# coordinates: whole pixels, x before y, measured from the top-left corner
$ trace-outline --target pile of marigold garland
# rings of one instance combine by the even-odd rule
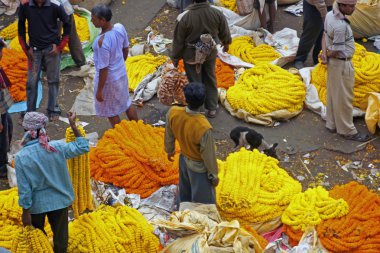
[[[354,56],[352,60],[355,72],[354,96],[353,103],[354,106],[363,110],[366,110],[367,104],[368,93],[373,92],[380,92],[380,54],[369,52],[362,46],[359,44],[355,43],[355,52]],[[311,82],[316,88],[318,92],[320,100],[326,105],[327,93],[327,66],[319,63],[312,72],[312,77]]]
[[[70,174],[75,196],[74,201],[72,205],[75,219],[82,213],[86,210],[93,210],[91,190],[90,179],[90,174],[89,157],[88,153],[87,153],[80,156],[67,160],[68,169]],[[71,127],[66,129],[66,142],[70,142],[75,141],[76,137],[75,137]],[[83,127],[78,126],[78,129],[84,138],[86,136]]]
[[[138,194],[143,198],[149,197],[154,192],[163,186],[173,184],[178,184],[178,175],[179,145],[177,148],[174,162],[170,162],[164,149],[164,128],[157,127],[157,128],[145,124],[141,121],[128,121],[124,120],[114,128],[106,131],[104,135],[95,148],[90,151],[90,157],[91,175],[94,179],[120,187],[125,188],[127,193],[133,193]]]
[[[49,241],[48,237],[39,229],[37,229],[31,226],[26,227],[21,229],[21,230],[13,240],[12,243],[11,253],[26,253],[33,252],[54,253],[52,246]]]
[[[27,58],[24,52],[5,48],[3,51],[3,56],[1,61],[1,65],[4,71],[12,84],[12,85],[9,89],[10,94],[15,102],[26,101],[26,92],[27,70]]]
[[[334,187],[329,193],[330,197],[337,199],[344,199],[348,205],[348,214],[338,218],[332,218],[324,220],[317,226],[318,237],[324,246],[329,252],[338,253],[344,252],[357,253],[372,253],[379,252],[380,246],[380,195],[368,190],[365,186],[361,185],[356,182],[351,182],[344,185]],[[296,245],[299,241],[302,235],[302,231],[294,229],[287,225],[283,225],[283,231],[289,236],[291,244]]]
[[[228,9],[237,13],[237,9],[236,0],[220,0],[220,2],[222,5],[224,7]]]
[[[243,225],[249,225],[253,223],[270,221],[281,216],[283,212],[290,202],[294,195],[301,192],[301,184],[289,176],[285,170],[281,169],[278,165],[278,160],[267,156],[261,153],[257,150],[249,151],[243,148],[240,151],[230,154],[225,161],[218,161],[220,183],[216,188],[217,196],[217,206],[223,219],[230,220],[237,219]]]
[[[217,83],[217,87],[227,89],[235,84],[235,72],[233,68],[229,65],[225,63],[218,58],[216,59],[215,68],[215,74]],[[180,60],[178,68],[180,72],[186,72],[184,66],[183,60]]]
[[[240,36],[242,37],[237,37],[233,39],[229,49],[228,53],[237,57],[244,61],[255,65],[261,63],[266,63],[274,61],[276,59],[282,56],[272,47],[266,44],[263,44],[256,46],[253,40],[250,36]]]
[[[297,112],[302,110],[306,92],[304,84],[297,75],[294,75],[283,69],[273,64],[259,64],[252,68],[245,71],[239,78],[235,85],[229,88],[227,92],[227,100],[233,109],[241,109],[253,115],[259,115],[281,110],[286,110],[290,112]]]
[[[125,206],[115,208],[108,206],[100,206],[95,212],[84,214],[69,224],[69,243],[68,252],[91,252],[114,253],[128,253],[132,252],[137,253],[154,253],[158,252],[159,246],[158,238],[153,233],[153,226],[149,224],[143,216],[135,209]]]
[[[129,88],[132,92],[137,88],[138,84],[149,74],[153,74],[157,69],[157,68],[163,64],[167,61],[167,57],[162,55],[154,56],[148,53],[147,54],[128,57],[126,61],[126,66],[129,82]]]

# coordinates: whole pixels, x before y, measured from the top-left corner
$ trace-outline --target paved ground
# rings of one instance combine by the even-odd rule
[[[305,109],[299,116],[286,122],[282,122],[276,127],[265,127],[254,125],[249,125],[229,115],[224,108],[221,108],[216,118],[210,121],[214,127],[218,150],[218,157],[224,159],[232,149],[232,142],[228,137],[231,129],[239,125],[246,125],[262,133],[269,142],[278,142],[281,164],[291,175],[303,179],[302,183],[305,188],[311,185],[322,184],[329,188],[337,184],[348,182],[354,179],[353,172],[360,181],[372,189],[380,191],[380,179],[370,175],[370,166],[380,169],[380,138],[366,146],[358,146],[359,143],[343,140],[336,135],[328,133],[324,128],[324,123],[319,116]],[[171,38],[177,11],[165,5],[166,0],[126,0],[124,5],[122,0],[114,0],[111,5],[114,15],[113,22],[119,22],[125,25],[130,37],[147,36],[143,29],[149,25],[153,28],[163,33],[166,37]],[[80,79],[63,75],[60,98],[61,107],[65,111],[70,109],[76,96],[85,83]],[[148,123],[154,123],[160,120],[164,120],[168,107],[161,104],[155,98],[138,109],[139,117]],[[276,30],[280,30],[286,26],[297,30],[299,36],[302,28],[302,17],[296,17],[286,13],[279,7],[278,16],[275,26]],[[79,119],[91,123],[86,128],[87,132],[97,131],[100,137],[109,126],[107,120],[94,117],[81,117]],[[48,131],[53,139],[59,139],[64,138],[65,129],[68,125],[62,122],[48,125]],[[337,164],[337,160],[343,164],[353,161],[362,161],[362,169],[343,171]],[[13,118],[15,123],[15,139],[21,138],[22,128],[17,124],[19,115],[15,114]],[[358,119],[354,121],[360,130],[366,131],[363,119]],[[44,111],[46,100],[45,96],[40,111]],[[8,20],[0,20],[0,24],[6,24]],[[370,49],[374,47],[367,43],[366,47]],[[67,73],[72,70],[65,70],[63,74]]]

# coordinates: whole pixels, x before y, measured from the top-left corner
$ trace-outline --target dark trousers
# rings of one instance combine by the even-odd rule
[[[12,139],[13,127],[12,119],[8,113],[5,113],[1,115],[1,124],[3,125],[3,129],[1,133],[0,134],[0,172],[4,173],[7,171],[6,166],[6,165],[8,161],[7,152],[9,152],[10,148],[10,144]]]
[[[218,105],[218,93],[216,80],[215,73],[215,63],[216,59],[217,58],[213,57],[207,60],[202,64],[200,73],[197,73],[196,69],[196,65],[189,64],[185,63],[184,65],[185,69],[189,82],[197,82],[201,83],[205,85],[206,98],[205,103],[205,108],[208,110],[216,110]]]
[[[215,204],[215,189],[208,177],[207,172],[201,173],[194,172],[189,168],[188,168],[184,159],[183,155],[180,155],[179,166],[179,188],[180,202],[194,202],[206,204]]]
[[[56,253],[64,253],[67,251],[68,243],[68,208],[61,209],[45,213],[37,214],[31,214],[32,220],[32,225],[36,228],[40,229],[46,234],[44,228],[46,215],[47,217],[53,233],[54,251]]]
[[[305,62],[309,53],[314,45],[313,53],[312,51],[312,56],[314,64],[318,64],[318,56],[320,52],[322,47],[321,42],[322,44],[322,38],[323,34],[324,26],[323,20],[320,13],[315,6],[310,4],[305,0],[303,0],[303,29],[298,48],[296,56],[295,61]],[[328,12],[333,8],[331,7],[327,7]]]

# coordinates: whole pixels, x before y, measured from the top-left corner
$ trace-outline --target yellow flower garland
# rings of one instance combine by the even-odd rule
[[[319,185],[317,188],[311,188],[302,193],[297,194],[293,199],[285,210],[282,216],[282,222],[287,225],[291,226],[295,230],[300,230],[304,231],[308,226],[315,226],[321,223],[322,220],[330,219],[335,218],[339,218],[347,214],[349,209],[347,202],[343,199],[334,199],[329,196],[329,192]]]
[[[257,46],[255,46],[253,39],[249,36],[241,36],[233,39],[231,44],[229,48],[229,54],[233,55],[241,59],[246,62],[253,64],[266,63],[271,62],[281,56],[274,48],[266,44],[262,44]]]
[[[89,155],[88,153],[68,160],[67,161],[68,168],[72,182],[75,197],[74,201],[72,205],[75,219],[82,213],[86,210],[93,210],[91,190],[90,179],[90,174]],[[66,142],[71,142],[75,140],[75,137],[71,128],[70,127],[66,129]],[[78,126],[79,131],[85,138],[85,132],[82,126]]]
[[[220,0],[220,2],[222,5],[224,7],[228,9],[237,13],[237,9],[236,0]]]
[[[137,87],[140,82],[149,74],[153,74],[159,66],[166,62],[167,59],[166,56],[154,56],[148,53],[148,54],[133,56],[128,57],[126,61],[126,66],[129,82],[129,87],[130,91],[134,91]]]
[[[50,243],[48,238],[42,231],[31,226],[27,226],[21,230],[13,240],[12,245],[11,251],[14,253],[23,253],[36,252],[53,253],[53,249]]]
[[[69,224],[69,243],[68,252],[96,252],[107,253],[111,252],[120,253],[124,252],[128,253],[132,252],[137,253],[154,253],[158,252],[159,244],[158,238],[153,233],[153,228],[137,210],[124,205],[116,208],[108,206],[101,206],[94,212],[82,215],[80,217]]]
[[[302,110],[306,93],[304,84],[298,77],[275,65],[263,63],[245,71],[240,77],[234,86],[230,87],[227,92],[227,100],[233,109],[242,109],[253,115],[257,115],[264,114],[279,110],[287,110],[290,112],[296,112]]]
[[[380,55],[372,52],[367,52],[365,48],[359,44],[355,43],[355,52],[354,56],[352,60],[355,72],[355,77],[354,94],[353,105],[363,110],[366,110],[368,93],[373,92],[380,92]],[[320,100],[326,105],[327,93],[327,66],[319,63],[314,69],[311,74],[311,82],[316,88],[318,92]]]
[[[278,160],[267,156],[261,153],[257,150],[249,151],[243,148],[240,151],[230,154],[225,161],[218,161],[219,174],[220,182],[216,189],[217,195],[217,205],[221,215],[224,219],[229,220],[237,219],[243,225],[247,225],[258,222],[265,222],[281,216],[295,194],[300,193],[302,188],[300,183],[289,176],[285,170],[281,169],[278,165]]]
[[[86,42],[90,40],[90,33],[88,21],[86,17],[82,16],[79,15],[75,13],[74,16],[74,20],[78,36],[81,42]],[[63,52],[69,52],[69,48],[67,44],[63,50]]]
[[[16,21],[12,23],[0,31],[0,37],[6,40],[10,40],[16,37],[17,37],[18,33],[18,22],[16,19]],[[26,28],[27,26],[27,21],[26,23]]]

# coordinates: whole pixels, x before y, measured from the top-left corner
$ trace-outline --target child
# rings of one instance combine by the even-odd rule
[[[13,126],[11,118],[7,111],[8,111],[9,107],[13,104],[13,100],[8,91],[8,87],[10,86],[10,83],[4,72],[0,66],[0,113],[1,117],[0,126],[0,179],[4,179],[7,175],[7,170],[6,166],[8,162],[7,152],[9,152],[12,135],[13,130]],[[2,57],[2,50],[6,45],[3,40],[0,39],[0,61]]]

